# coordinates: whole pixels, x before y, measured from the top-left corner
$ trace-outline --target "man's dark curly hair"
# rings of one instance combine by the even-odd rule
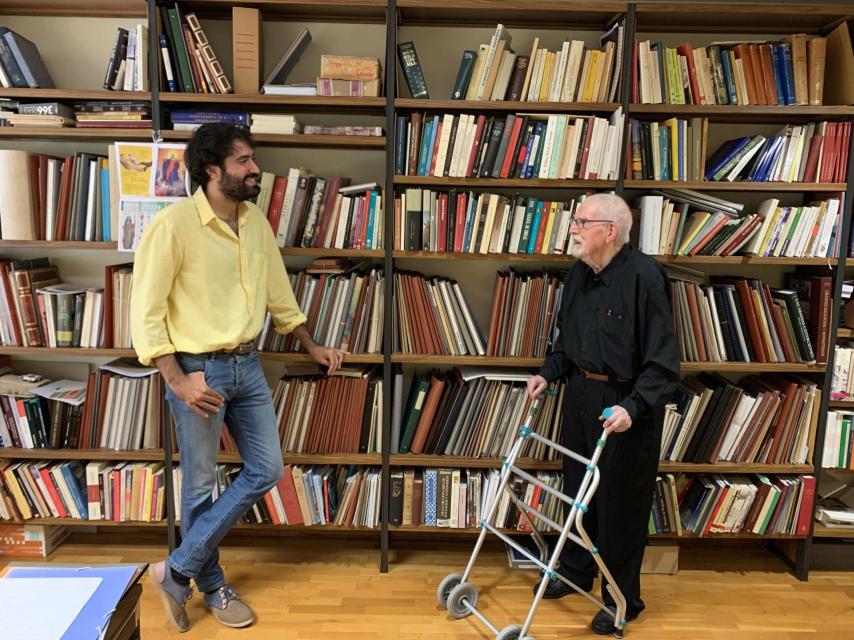
[[[194,183],[206,188],[210,178],[206,170],[209,165],[215,165],[224,170],[225,166],[225,161],[232,151],[234,142],[239,140],[244,142],[254,149],[255,145],[248,128],[228,123],[207,123],[196,129],[188,143],[185,152],[185,160],[187,168]]]

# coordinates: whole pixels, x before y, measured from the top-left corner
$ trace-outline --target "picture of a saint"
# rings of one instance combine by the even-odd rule
[[[186,169],[183,158],[183,149],[171,147],[161,147],[158,149],[155,182],[155,196],[166,197],[183,197],[188,195],[185,184],[186,176]]]

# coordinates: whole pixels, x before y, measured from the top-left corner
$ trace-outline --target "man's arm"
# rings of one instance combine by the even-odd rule
[[[293,331],[294,335],[305,347],[307,351],[315,361],[327,367],[327,375],[331,375],[341,366],[345,352],[341,350],[319,345],[313,341],[313,340],[304,323]]]
[[[604,428],[616,431],[625,431],[643,410],[660,406],[672,396],[680,377],[680,361],[670,301],[666,288],[670,285],[664,277],[662,283],[656,282],[640,291],[637,297],[639,303],[637,322],[639,341],[640,372],[629,395],[619,403],[612,416],[603,423]]]

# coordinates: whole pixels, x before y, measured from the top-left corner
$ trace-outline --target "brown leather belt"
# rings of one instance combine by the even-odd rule
[[[623,378],[616,376],[590,372],[578,366],[579,373],[587,379],[603,382],[612,382],[626,383],[632,381],[629,379]]]
[[[233,348],[229,349],[222,349],[210,352],[214,355],[244,355],[252,352],[255,348],[255,342],[253,341],[240,344]]]

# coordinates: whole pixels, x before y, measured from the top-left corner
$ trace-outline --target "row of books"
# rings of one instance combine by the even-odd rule
[[[36,46],[33,42],[5,26],[0,26],[0,87],[7,88],[36,88],[51,89],[55,86]]]
[[[116,160],[96,154],[80,152],[62,158],[43,154],[33,154],[20,150],[0,150],[0,237],[5,240],[110,241],[116,237],[118,230],[118,199],[117,186],[111,178],[110,164]],[[112,158],[114,146],[110,146],[110,157]]]
[[[498,193],[465,191],[454,189],[439,191],[417,187],[403,189],[395,198],[393,246],[399,250],[466,253],[569,254],[573,239],[569,234],[570,217],[585,196],[565,201],[553,201],[521,196],[517,193],[510,196]]]
[[[838,255],[839,232],[844,194],[816,200],[805,206],[781,206],[778,198],[766,199],[756,206],[756,213],[739,216],[726,209],[697,203],[692,199],[686,199],[679,190],[659,191],[639,197],[635,203],[640,213],[638,247],[642,252],[653,255],[712,256],[744,255],[764,257],[833,257]]]
[[[671,281],[674,316],[682,359],[686,361],[799,362],[827,362],[830,313],[830,277],[799,277],[787,273],[789,287],[785,289],[772,289],[759,280],[716,276],[712,276],[710,286],[701,277],[694,280],[682,275],[685,271],[668,268],[673,277]],[[806,314],[801,300],[811,300]]]
[[[177,1],[171,9],[164,4],[159,7],[158,21],[162,29],[159,34],[160,60],[166,80],[163,86],[172,92],[177,91],[192,93],[233,93],[233,88],[195,13],[184,14]]]
[[[269,172],[262,172],[260,185],[261,190],[255,202],[266,215],[281,247],[297,247],[376,249],[382,248],[384,223],[382,194],[376,183],[368,183],[350,186],[350,179],[342,176],[320,177],[301,167],[289,169],[287,176],[278,176]]]
[[[257,524],[324,526],[374,528],[380,525],[381,486],[379,469],[374,467],[337,466],[303,467],[286,464],[283,476],[277,484],[243,516],[243,522]],[[216,474],[217,481],[213,494],[214,501],[223,493],[243,469],[237,465],[217,465]],[[180,496],[177,500],[177,512],[180,512]]]
[[[1,519],[68,517],[84,520],[89,519],[85,469],[80,461],[57,462],[53,461],[36,461],[32,462],[8,463],[0,465],[0,515]]]
[[[130,28],[117,27],[103,83],[103,89],[118,91],[149,91],[148,65],[149,39],[148,27],[142,24],[138,24]]]
[[[668,461],[712,464],[722,461],[736,463],[807,464],[811,462],[813,441],[820,402],[820,391],[814,382],[798,377],[770,375],[744,377],[736,385],[717,374],[704,374],[686,377],[678,386],[671,404],[667,406],[659,459]]]
[[[809,532],[812,509],[815,498],[815,477],[810,475],[801,476],[787,475],[743,475],[668,474],[657,478],[653,504],[648,527],[649,533],[675,533],[681,536],[685,532],[691,532],[700,536],[728,534],[785,535],[806,536]]]
[[[450,177],[477,177],[539,179],[613,179],[617,177],[623,124],[622,109],[618,108],[609,119],[588,115],[520,113],[501,116],[414,113],[396,117],[395,172],[399,175]]]
[[[787,289],[772,289],[758,279],[715,279],[712,285],[702,286],[696,283],[677,280],[671,281],[674,319],[677,331],[681,359],[690,362],[789,362],[816,363],[816,356],[796,293]]]
[[[510,47],[512,38],[503,25],[498,25],[490,44],[480,44],[476,50],[464,50],[451,98],[455,100],[498,100],[540,102],[613,102],[617,100],[622,59],[624,22],[613,25],[600,39],[601,49],[586,48],[584,42],[579,40],[563,41],[560,50],[552,51],[539,47],[539,38],[535,36],[530,55],[516,55]],[[409,74],[405,64],[404,73]]]
[[[351,353],[381,353],[383,340],[384,278],[380,269],[315,274],[307,271],[288,274],[297,301],[307,318],[306,327],[317,343],[346,350]],[[275,333],[272,318],[268,315],[258,343],[261,350],[276,352],[291,352],[303,349],[292,333],[285,336]]]
[[[61,402],[48,400],[37,396],[33,397],[2,395],[0,399],[0,410],[2,417],[0,424],[0,447],[31,448],[72,448],[73,440],[72,434],[78,430],[83,411],[83,406],[74,406]]]
[[[821,460],[821,468],[834,468],[854,470],[854,429],[852,429],[852,419],[854,412],[848,411],[835,410],[828,412],[825,433],[824,445]]]
[[[16,112],[3,116],[10,126],[59,128],[63,127],[141,129],[151,128],[152,124],[150,104],[145,101],[89,101],[75,103],[71,106],[58,102],[17,103]]]
[[[314,454],[341,453],[381,453],[383,406],[383,387],[381,373],[374,368],[342,367],[331,376],[323,376],[317,373],[307,375],[297,373],[289,366],[289,372],[278,380],[272,393],[279,426],[279,433],[283,452]],[[238,451],[232,440],[224,447],[224,451]]]
[[[512,357],[541,358],[545,356],[557,333],[557,314],[564,290],[565,273],[522,273],[511,270],[497,274],[492,300],[492,308],[485,355],[495,357]]]
[[[487,515],[486,507],[496,499],[500,482],[500,470],[486,470],[447,468],[392,469],[391,478],[391,499],[389,505],[389,524],[405,527],[427,526],[458,529],[477,528]],[[562,522],[563,503],[551,493],[518,477],[513,477],[510,484],[517,496],[555,522]],[[527,532],[531,529],[508,492],[504,491],[500,497],[498,506],[490,523],[497,527]],[[538,471],[531,474],[548,486],[561,491],[563,481],[563,473]],[[537,523],[540,530],[551,529],[547,524]]]
[[[395,326],[393,330],[393,350],[404,353],[459,355],[485,355],[485,346],[483,336],[457,283],[446,278],[438,277],[428,278],[420,274],[400,271],[394,274],[395,308]]]
[[[391,453],[464,456],[479,458],[505,458],[518,435],[517,427],[525,422],[531,405],[526,393],[527,374],[515,372],[487,371],[468,368],[454,369],[448,372],[434,371],[428,374],[414,374],[405,393],[402,372],[396,372],[392,409]],[[564,385],[553,386],[530,426],[544,437],[559,441],[560,418],[564,400]],[[556,459],[554,452],[541,443],[527,440],[520,452],[521,458]],[[408,398],[404,407],[403,401],[404,394]]]
[[[823,37],[807,38],[806,34],[794,34],[779,42],[760,42],[714,43],[704,47],[693,47],[689,42],[673,48],[658,42],[634,41],[632,84],[632,102],[646,104],[746,105],[822,105],[823,99],[827,39]]]
[[[57,267],[50,264],[48,257],[16,261],[0,260],[1,281],[0,288],[0,343],[9,346],[42,347],[131,348],[130,329],[130,301],[132,286],[132,265],[110,265],[105,268],[105,288],[83,287],[62,282]]]
[[[847,172],[847,154],[851,130],[850,122],[833,122],[824,121],[803,125],[787,125],[775,134],[767,138],[763,135],[743,136],[725,141],[707,161],[705,177],[707,181],[733,181],[741,179],[756,182],[845,182]]]

